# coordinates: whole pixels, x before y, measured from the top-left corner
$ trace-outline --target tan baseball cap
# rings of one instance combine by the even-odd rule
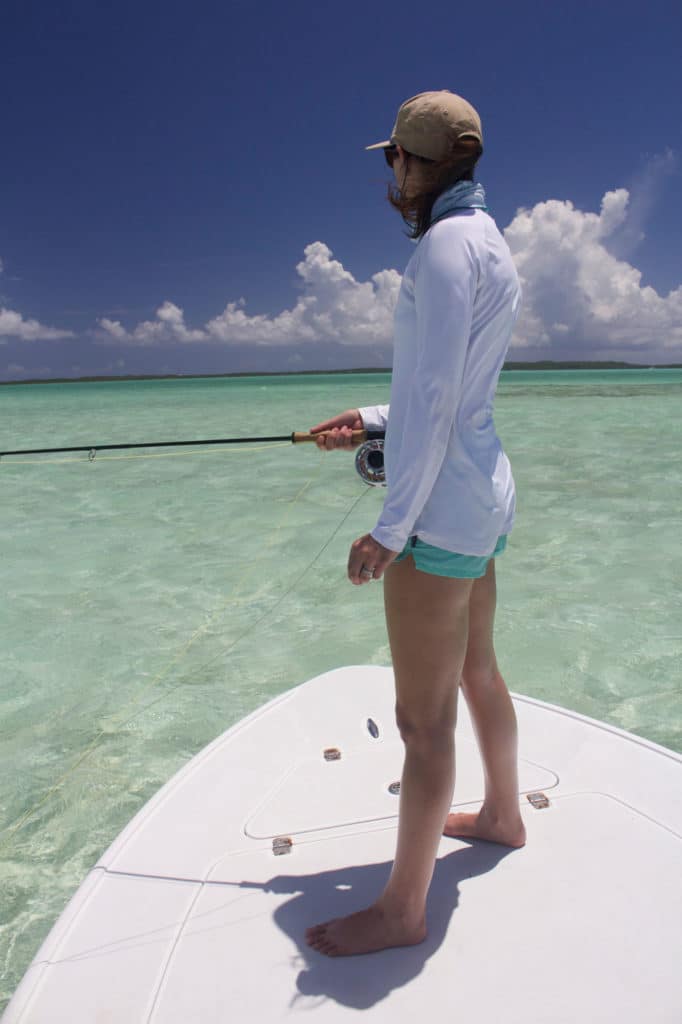
[[[443,159],[448,153],[453,140],[466,137],[475,138],[482,144],[482,127],[478,113],[465,99],[447,90],[420,93],[404,102],[399,109],[390,139],[364,148],[370,150],[389,147],[398,144],[410,153],[430,159]]]

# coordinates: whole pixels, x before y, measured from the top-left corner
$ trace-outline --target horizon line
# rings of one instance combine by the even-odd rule
[[[15,380],[0,380],[0,386],[7,386],[27,384],[72,383],[146,380],[166,380],[285,376],[379,373],[391,374],[392,367],[361,367],[345,369],[322,369],[279,371],[245,371],[214,373],[133,374],[127,375],[88,375],[77,377],[31,378]],[[541,360],[528,362],[510,361],[504,364],[501,373],[506,371],[551,369],[562,370],[595,369],[609,370],[622,369],[682,369],[682,363],[664,364],[643,364],[618,361],[590,361]]]

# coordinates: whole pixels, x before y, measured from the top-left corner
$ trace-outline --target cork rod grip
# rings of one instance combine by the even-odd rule
[[[325,437],[326,431],[322,431],[314,434],[303,432],[293,432],[291,436],[292,443],[315,442],[319,436]],[[367,430],[352,430],[352,444],[360,444],[367,440]]]

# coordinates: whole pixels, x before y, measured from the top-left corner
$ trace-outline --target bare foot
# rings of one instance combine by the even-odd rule
[[[526,844],[526,830],[520,815],[513,822],[508,822],[492,819],[484,805],[477,813],[452,813],[447,816],[443,834],[452,837],[477,838],[517,848]]]
[[[307,929],[305,935],[307,945],[328,956],[344,956],[369,953],[391,947],[418,944],[426,938],[426,927],[424,915],[418,921],[409,921],[403,916],[391,916],[376,903],[367,909]]]

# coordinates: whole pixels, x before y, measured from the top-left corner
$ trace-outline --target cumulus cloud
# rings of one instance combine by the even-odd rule
[[[635,176],[629,191],[629,196],[627,216],[605,242],[607,248],[610,253],[620,259],[630,258],[639,244],[645,237],[645,226],[654,205],[659,198],[666,179],[676,171],[679,163],[677,156],[671,149],[667,150],[648,159],[643,169]]]
[[[8,339],[17,339],[26,341],[47,340],[55,340],[73,337],[73,332],[61,330],[40,324],[37,320],[31,319],[25,320],[21,314],[0,305],[0,344],[5,344]],[[0,258],[0,274],[4,269],[4,265]]]
[[[122,341],[129,340],[131,337],[119,321],[113,321],[107,318],[102,318],[98,320],[103,332],[116,340]]]
[[[393,311],[402,276],[395,270],[381,270],[368,281],[360,282],[336,260],[327,245],[317,240],[306,247],[303,260],[295,267],[302,283],[302,292],[293,308],[285,310],[274,316],[262,314],[249,315],[244,298],[229,302],[223,312],[198,329],[189,330],[185,323],[183,310],[171,302],[165,302],[157,311],[155,320],[142,322],[129,333],[119,322],[103,318],[99,320],[100,336],[140,344],[153,344],[164,341],[239,343],[270,345],[330,341],[350,345],[390,342]]]
[[[630,195],[625,188],[604,194],[599,214],[581,212],[568,200],[551,200],[537,204],[530,210],[520,209],[504,233],[515,261],[524,292],[521,314],[514,337],[514,347],[546,346],[559,339],[569,338],[576,349],[590,352],[617,349],[622,352],[645,348],[654,342],[658,348],[671,348],[682,345],[682,284],[663,298],[653,287],[641,285],[641,272],[624,260],[618,258],[609,250],[609,240],[628,225]]]
[[[56,340],[74,337],[73,331],[62,330],[43,325],[34,319],[24,319],[20,313],[0,306],[0,344],[5,343],[9,337],[25,341],[50,340]]]
[[[649,213],[662,181],[676,168],[676,158],[669,152],[651,160],[630,190],[621,188],[605,193],[598,212],[578,210],[570,200],[551,199],[518,211],[504,232],[521,278],[524,293],[521,313],[514,335],[511,352],[537,359],[536,351],[564,358],[627,358],[628,354],[645,355],[647,350],[670,353],[670,361],[682,359],[682,284],[664,296],[642,282],[641,272],[625,258],[640,242]],[[365,282],[356,279],[320,240],[309,244],[296,268],[301,288],[294,305],[273,315],[249,312],[245,298],[229,301],[221,313],[197,327],[187,324],[182,307],[165,300],[153,317],[128,328],[118,319],[102,316],[93,335],[102,342],[150,348],[164,344],[258,347],[304,348],[307,343],[363,347],[377,360],[377,352],[390,352],[393,312],[402,276],[394,269],[381,270]],[[74,332],[48,327],[6,308],[0,308],[0,342],[8,337],[27,340],[71,338]]]
[[[605,193],[598,213],[580,211],[571,201],[554,199],[538,203],[531,209],[520,209],[504,232],[521,278],[524,294],[521,315],[513,338],[512,349],[572,349],[576,355],[599,357],[617,350],[623,355],[655,346],[659,350],[682,346],[682,285],[663,297],[652,287],[641,285],[641,272],[623,258],[621,253],[641,237],[645,214],[649,211],[655,184],[675,166],[672,153],[653,160],[645,176],[637,183],[635,202],[625,187]],[[306,247],[303,260],[296,267],[302,291],[293,307],[272,315],[248,313],[244,297],[228,303],[222,313],[195,329],[187,326],[182,308],[167,300],[153,318],[128,331],[118,320],[100,319],[98,337],[140,346],[170,342],[206,342],[268,346],[329,342],[347,345],[390,345],[392,316],[402,276],[395,270],[383,270],[360,282],[335,258],[327,245],[317,240]]]
[[[143,321],[130,333],[117,321],[102,317],[98,322],[100,326],[99,337],[109,337],[119,341],[136,343],[142,345],[151,345],[163,341],[191,342],[208,340],[206,332],[200,329],[190,330],[185,326],[183,310],[172,302],[166,300],[157,311],[155,321]]]

